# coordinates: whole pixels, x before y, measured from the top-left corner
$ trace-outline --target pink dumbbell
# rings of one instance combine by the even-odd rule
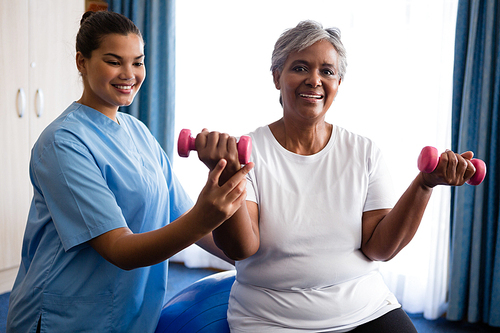
[[[439,156],[438,151],[435,147],[427,146],[422,149],[422,150],[419,156],[418,161],[418,169],[423,172],[430,173],[434,171],[437,166],[439,162]],[[478,185],[484,180],[486,173],[486,166],[485,162],[479,159],[472,159],[471,162],[474,166],[476,170],[475,174],[467,182],[468,184],[473,185]]]
[[[179,156],[184,157],[188,157],[191,150],[196,150],[195,138],[191,136],[191,131],[188,129],[183,129],[180,133],[178,141],[178,152]],[[252,147],[252,142],[250,136],[241,136],[237,143],[238,157],[240,164],[249,164],[250,158]]]

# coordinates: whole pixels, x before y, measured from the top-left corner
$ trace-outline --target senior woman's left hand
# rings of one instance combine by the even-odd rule
[[[210,132],[206,129],[203,129],[202,132],[197,135],[195,143],[199,159],[212,171],[221,159],[225,159],[228,163],[219,179],[219,185],[222,185],[238,171],[241,169],[241,165],[238,159],[238,155],[237,142],[236,138],[224,133],[214,132]]]
[[[474,166],[471,162],[474,154],[470,151],[461,154],[455,153],[452,151],[448,150],[440,155],[439,163],[434,171],[430,173],[426,173],[422,172],[423,180],[425,185],[431,188],[440,185],[461,186],[475,174],[476,170]]]

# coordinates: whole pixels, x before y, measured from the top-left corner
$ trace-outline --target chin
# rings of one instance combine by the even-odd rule
[[[134,99],[130,99],[132,100],[122,101],[118,103],[117,103],[119,107],[123,107],[130,106],[132,103]]]

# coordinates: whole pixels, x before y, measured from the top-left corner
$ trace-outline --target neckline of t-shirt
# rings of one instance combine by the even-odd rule
[[[117,129],[121,128],[121,125],[111,119],[99,111],[93,108],[83,104],[76,102],[73,103],[78,106],[75,110],[79,107],[86,113],[88,117],[91,117],[91,120],[95,123],[100,125],[105,126],[109,129],[110,125],[113,128]],[[120,116],[120,112],[118,112],[116,116]],[[123,121],[123,116],[122,119]]]
[[[274,136],[269,126],[265,126],[265,133],[271,143],[278,152],[284,156],[289,159],[303,163],[312,163],[321,158],[331,150],[337,138],[338,128],[333,124],[332,132],[327,144],[324,148],[317,153],[310,155],[300,155],[292,152],[283,147],[277,140]]]
[[[112,135],[121,140],[129,140],[134,143],[134,149],[133,150],[137,151],[137,149],[130,133],[130,128],[128,123],[126,120],[126,114],[121,112],[117,112],[117,118],[120,117],[120,124],[119,124],[97,110],[93,108],[77,102],[73,103],[78,106],[77,109],[80,108],[86,115],[95,125],[103,128],[108,135]]]

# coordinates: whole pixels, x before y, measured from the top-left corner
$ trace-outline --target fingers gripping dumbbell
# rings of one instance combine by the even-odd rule
[[[183,129],[180,133],[178,141],[178,152],[179,156],[184,157],[188,157],[191,150],[196,150],[195,139],[191,134],[191,131],[188,129]],[[241,136],[237,143],[238,157],[240,164],[249,164],[250,158],[252,147],[252,142],[250,136]]]
[[[436,148],[429,146],[425,146],[422,150],[419,156],[418,161],[418,169],[423,172],[430,173],[434,171],[438,164],[440,158],[438,152]],[[472,159],[471,162],[474,166],[476,170],[475,174],[467,181],[468,184],[473,185],[478,185],[484,180],[486,173],[486,166],[485,162],[479,159]]]

